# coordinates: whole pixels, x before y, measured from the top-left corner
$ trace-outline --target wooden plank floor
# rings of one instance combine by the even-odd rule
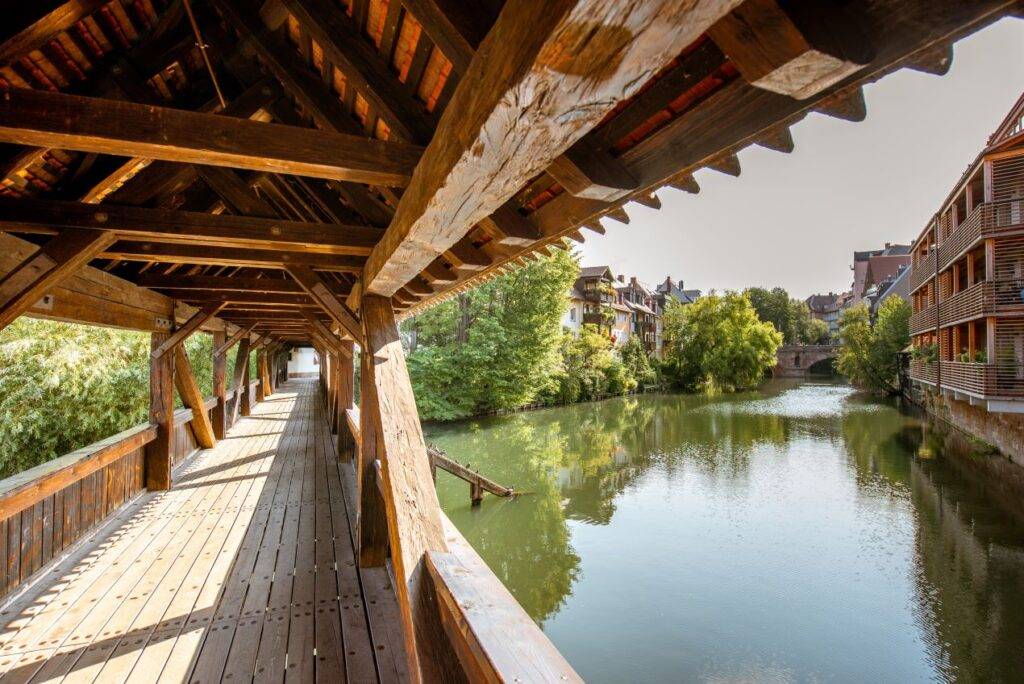
[[[176,472],[172,490],[145,494],[85,541],[32,588],[0,612],[0,683],[56,681],[147,682],[406,681],[407,675],[394,593],[386,569],[358,570],[354,550],[354,477],[350,466],[338,464],[314,380],[292,380],[241,420],[214,449],[202,452]]]

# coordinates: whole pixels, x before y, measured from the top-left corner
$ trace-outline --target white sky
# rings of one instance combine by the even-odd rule
[[[587,239],[581,249],[583,265],[609,264],[615,274],[634,275],[652,286],[667,276],[683,278],[687,287],[705,290],[780,285],[801,299],[813,293],[850,289],[852,251],[879,248],[886,242],[912,242],[1024,89],[1024,20],[1005,19],[957,43],[950,73],[940,77],[902,69],[865,88],[868,119],[856,124],[813,113],[791,128],[796,150],[788,155],[753,146],[739,153],[743,173],[738,179],[705,169],[694,175],[702,189],[696,196],[669,188],[657,191],[663,207],[657,212],[634,203],[626,206],[632,222],[627,226],[605,219],[606,236],[584,231]]]

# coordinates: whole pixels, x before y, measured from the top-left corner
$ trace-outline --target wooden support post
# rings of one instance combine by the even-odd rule
[[[257,352],[256,377],[257,382],[256,395],[256,401],[261,402],[265,400],[268,392],[263,380],[265,373],[266,363],[265,350],[261,350]]]
[[[357,479],[359,506],[357,522],[359,542],[359,562],[361,567],[376,567],[385,565],[388,549],[388,528],[384,502],[377,484],[377,461],[379,457],[377,441],[377,395],[372,386],[372,380],[369,368],[373,362],[373,355],[364,349],[360,357],[360,434],[361,446],[357,468]]]
[[[348,354],[343,353],[339,356],[338,371],[338,385],[339,395],[337,411],[338,415],[338,422],[337,455],[342,462],[350,462],[354,456],[355,448],[355,440],[349,428],[346,412],[354,406],[354,364],[353,360],[354,344],[351,340],[343,340],[339,343],[348,350]]]
[[[191,424],[194,435],[199,446],[204,449],[213,448],[216,442],[212,426],[204,405],[204,399],[195,379],[190,362],[183,346],[179,344],[173,351],[175,373],[174,377],[176,387],[184,405],[193,410],[193,418]]]
[[[431,477],[430,466],[399,334],[389,297],[368,295],[361,302],[364,341],[363,370],[364,405],[362,409],[363,424],[371,423],[374,432],[372,449],[361,457],[363,491],[376,482],[370,456],[380,463],[380,484],[385,507],[388,536],[411,673],[415,681],[442,681],[452,654],[431,592],[427,590],[425,566],[426,551],[447,551],[436,490]],[[365,521],[380,526],[379,511],[361,511],[361,521],[375,513],[379,518]]]
[[[232,406],[231,422],[232,426],[236,422],[239,415],[242,410],[243,398],[243,384],[245,380],[250,345],[248,337],[242,338],[236,351],[234,371],[232,382],[232,386],[235,390],[235,394]],[[242,413],[242,415],[247,415],[247,413]],[[245,404],[249,403],[246,399]]]
[[[0,278],[0,331],[33,305],[46,294],[48,290],[81,268],[115,241],[113,233],[68,228],[62,231],[10,271]]]
[[[150,422],[157,426],[157,435],[155,440],[146,445],[145,456],[146,487],[151,490],[165,490],[171,487],[171,461],[174,403],[174,370],[172,357],[168,355],[157,356],[151,354],[150,371]],[[170,336],[166,333],[151,333],[151,351],[159,348]]]
[[[227,358],[225,353],[217,354],[216,350],[225,343],[226,332],[218,331],[213,334],[213,347],[214,351],[212,360],[213,392],[217,402],[212,413],[212,426],[215,439],[224,439],[227,431],[226,378]]]
[[[240,409],[241,416],[246,417],[251,416],[251,400],[250,396],[251,386],[251,376],[249,360],[249,351],[246,347],[246,357],[243,364],[242,385],[242,395]],[[243,347],[240,345],[239,350],[241,351]]]

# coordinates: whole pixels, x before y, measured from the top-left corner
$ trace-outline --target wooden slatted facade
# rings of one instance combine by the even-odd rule
[[[913,314],[909,323],[916,352],[910,368],[910,378],[996,412],[1024,412],[1024,196],[1024,139],[1020,123],[1024,113],[1023,94],[914,244],[911,277]]]
[[[33,647],[44,623],[20,615],[0,668],[22,680],[58,673],[125,676],[148,663],[171,679],[345,678],[358,681],[571,681],[576,674],[445,519],[437,503],[396,322],[593,231],[603,233],[603,217],[627,223],[630,200],[656,207],[662,186],[699,192],[692,173],[704,167],[739,176],[739,151],[754,143],[783,153],[794,149],[789,127],[812,112],[857,121],[866,115],[862,86],[903,67],[940,75],[948,70],[954,41],[1022,8],[1019,0],[856,0],[815,3],[749,0],[480,0],[77,0],[14,4],[0,31],[0,330],[21,314],[151,332],[150,419],[133,437],[66,458],[71,468],[58,477],[45,468],[18,477],[38,498],[0,487],[4,592],[16,605],[41,587],[48,568],[62,569],[111,525],[139,531],[151,523],[138,501],[188,506],[172,543],[218,582],[171,585],[175,610],[200,597],[213,602],[196,627],[163,619],[170,606],[151,601],[136,616],[108,596],[92,609],[69,600],[68,642]],[[214,335],[214,397],[202,398],[180,344],[191,334]],[[320,357],[319,398],[301,385],[280,388],[287,351],[313,345]],[[184,533],[204,509],[219,516],[209,536],[237,546],[223,559]],[[288,439],[257,452],[256,427],[272,428],[277,401],[305,407],[279,425]],[[288,596],[275,583],[278,548],[297,558]],[[93,645],[102,615],[117,627],[116,639]],[[201,464],[223,469],[225,477],[194,477]],[[354,406],[354,364],[360,363],[360,407]],[[495,603],[492,612],[472,607],[481,592]],[[269,467],[258,487],[248,479],[260,462]],[[274,529],[274,552],[255,537]],[[964,295],[955,306],[972,311],[980,304]],[[1003,220],[999,207],[977,229]],[[227,353],[236,356],[235,374],[227,378]],[[126,569],[107,582],[136,581]],[[168,575],[186,572],[165,556]],[[330,526],[333,549],[317,530]],[[187,408],[175,413],[176,392]]]

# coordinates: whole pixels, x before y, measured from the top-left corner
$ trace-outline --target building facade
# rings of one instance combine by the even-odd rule
[[[839,319],[841,312],[851,297],[851,293],[831,293],[825,294],[817,294],[809,296],[805,301],[812,317],[828,324],[829,335],[834,337],[838,333]]]
[[[909,375],[913,380],[941,391],[945,395],[987,408],[989,412],[1024,413],[1024,132],[1021,125],[1024,109],[1023,95],[949,194],[945,202],[914,243],[909,288],[914,313],[909,324],[914,343]]]
[[[647,287],[635,277],[614,276],[610,268],[606,266],[581,267],[579,276],[568,292],[569,305],[562,319],[563,328],[577,335],[583,324],[593,324],[599,332],[611,338],[617,347],[624,345],[634,336],[639,339],[649,354],[660,357],[662,352],[663,314],[669,300],[674,299],[684,304],[692,303],[701,294],[699,290],[685,290],[682,282],[668,278],[653,289]]]

